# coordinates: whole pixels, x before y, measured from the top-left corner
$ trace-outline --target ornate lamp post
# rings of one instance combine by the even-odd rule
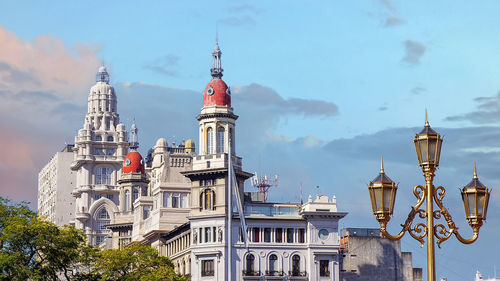
[[[465,216],[473,231],[473,236],[468,239],[462,238],[447,208],[442,204],[446,191],[442,186],[434,187],[433,180],[435,171],[439,164],[442,141],[441,136],[430,127],[426,113],[426,121],[424,129],[414,137],[414,143],[418,161],[426,181],[425,187],[420,185],[414,187],[413,192],[418,202],[413,206],[399,234],[393,235],[388,233],[386,227],[393,213],[395,199],[398,186],[385,174],[382,160],[380,173],[368,186],[373,213],[380,224],[380,229],[383,235],[392,240],[399,240],[407,232],[423,246],[425,236],[427,240],[427,281],[435,281],[435,240],[436,238],[438,247],[454,234],[461,243],[470,244],[477,240],[480,228],[486,218],[488,204],[490,193],[489,189],[480,182],[477,176],[476,167],[474,162],[474,175],[472,181],[464,187],[461,191],[465,212]],[[413,225],[413,221],[417,214],[422,219],[426,219],[426,223],[421,222]],[[435,224],[434,219],[439,220],[442,216],[446,222],[448,227],[440,223]],[[421,208],[425,200],[426,208]],[[433,209],[436,204],[436,210]]]

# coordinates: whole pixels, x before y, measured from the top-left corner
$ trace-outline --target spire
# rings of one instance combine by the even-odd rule
[[[474,160],[474,170],[473,179],[477,180],[478,179],[477,174],[476,166],[476,162]]]
[[[135,150],[139,147],[138,134],[138,130],[135,123],[135,119],[134,119],[130,129],[131,137],[130,145],[130,149]]]
[[[96,82],[102,82],[109,83],[109,73],[108,73],[106,68],[103,63],[101,65],[98,70],[98,72],[96,75]]]
[[[216,44],[212,53],[213,59],[213,65],[211,69],[211,74],[213,78],[221,78],[223,75],[223,70],[221,64],[221,55],[222,53],[219,47],[218,42],[218,35],[216,39]]]

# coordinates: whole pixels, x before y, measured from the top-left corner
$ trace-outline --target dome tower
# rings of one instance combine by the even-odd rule
[[[207,85],[203,93],[203,107],[200,115],[196,116],[199,123],[199,154],[205,155],[209,154],[228,153],[230,140],[233,145],[232,148],[234,155],[234,132],[235,122],[238,116],[234,114],[231,105],[231,90],[222,79],[223,73],[221,62],[221,51],[217,42],[212,54],[213,58],[213,65],[210,70],[212,79]]]
[[[88,110],[84,120],[83,128],[79,130],[75,138],[74,159],[70,168],[77,173],[75,188],[72,193],[75,198],[75,227],[84,231],[91,245],[98,245],[104,242],[109,233],[108,229],[102,226],[114,220],[114,215],[118,210],[118,205],[120,204],[118,182],[121,174],[122,164],[128,151],[129,145],[128,133],[123,124],[119,123],[119,116],[117,112],[117,100],[114,89],[109,83],[110,77],[106,67],[100,66],[96,75],[96,84],[91,87],[88,99]]]

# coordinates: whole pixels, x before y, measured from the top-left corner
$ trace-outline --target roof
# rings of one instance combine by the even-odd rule
[[[140,153],[136,151],[132,151],[127,154],[127,155],[124,160],[123,165],[123,174],[136,173],[145,173],[144,166],[144,161]]]
[[[203,100],[203,106],[226,106],[231,107],[231,95],[230,90],[226,83],[222,79],[218,78],[213,78],[207,85],[204,91]]]

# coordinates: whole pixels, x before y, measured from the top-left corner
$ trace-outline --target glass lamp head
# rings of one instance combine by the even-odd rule
[[[373,180],[368,184],[368,188],[370,196],[372,207],[373,213],[378,221],[389,221],[390,217],[393,213],[394,205],[396,196],[396,192],[398,187],[385,173],[383,166],[383,159],[381,162],[381,169],[379,175]]]
[[[484,220],[486,220],[487,211],[490,194],[490,190],[479,181],[476,170],[476,166],[474,163],[474,175],[472,181],[467,184],[462,190],[461,192],[466,218],[468,222],[471,227],[481,227]]]
[[[438,133],[431,128],[429,123],[427,119],[427,112],[425,125],[421,132],[415,135],[414,142],[415,148],[419,164],[422,168],[426,167],[430,167],[434,168],[438,167],[439,163],[442,143],[442,139],[439,133]]]

